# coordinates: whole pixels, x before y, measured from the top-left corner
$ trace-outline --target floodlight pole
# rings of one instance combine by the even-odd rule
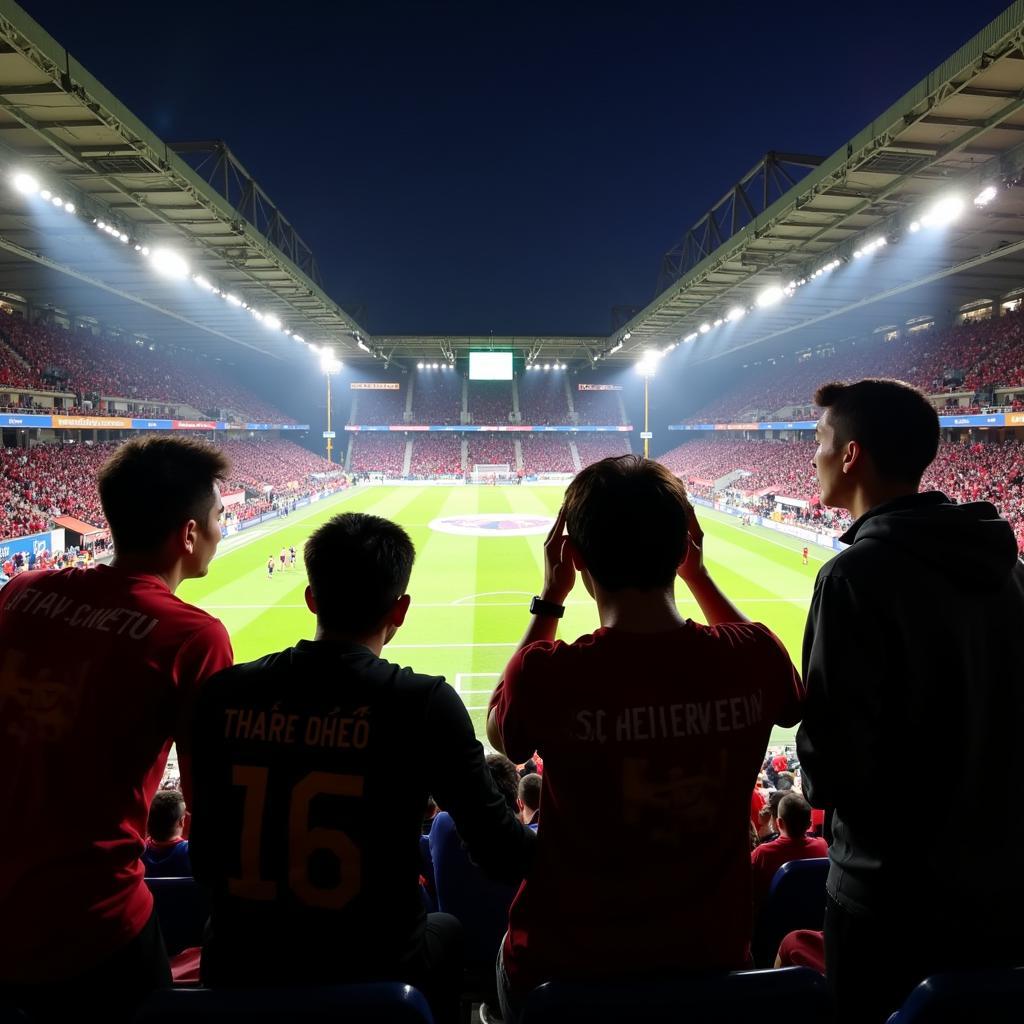
[[[330,369],[325,369],[326,388],[326,457],[328,462],[332,463],[332,457],[333,439],[331,435],[332,430],[331,423],[331,374]]]
[[[644,458],[649,459],[649,388],[650,374],[645,373],[643,378],[644,384],[644,435],[643,440]]]

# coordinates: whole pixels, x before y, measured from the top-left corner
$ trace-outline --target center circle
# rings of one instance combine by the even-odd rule
[[[455,535],[482,537],[513,537],[546,534],[550,529],[554,521],[551,516],[507,514],[492,514],[469,514],[436,518],[429,523],[429,528],[437,532]]]

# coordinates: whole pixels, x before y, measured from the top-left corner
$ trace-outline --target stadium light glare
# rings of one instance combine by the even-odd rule
[[[230,293],[228,293],[224,296],[226,300],[230,304],[236,307],[242,307],[242,300],[236,296]]]
[[[778,286],[771,286],[762,290],[756,297],[756,304],[763,309],[774,305],[780,302],[784,297],[784,293],[782,288]]]
[[[52,192],[48,189],[43,188],[39,193],[41,198],[48,201],[52,199]]]
[[[921,225],[929,227],[940,227],[950,224],[964,213],[965,204],[963,198],[958,195],[948,195],[935,202],[921,219]]]
[[[683,338],[684,342],[690,343],[696,340],[698,336],[698,332],[692,332]]]
[[[910,233],[917,233],[920,229],[921,225],[919,221],[915,220],[910,223],[909,227]]]
[[[550,368],[550,364],[544,364],[543,366],[543,370],[546,371],[550,371],[551,367]]]
[[[264,327],[274,330],[280,330],[282,327],[282,323],[279,318],[272,314],[265,314],[263,318]]]
[[[711,323],[705,322],[700,325],[698,329],[700,334],[707,334],[711,329]]]
[[[150,260],[155,270],[160,274],[169,278],[179,280],[186,278],[189,273],[189,268],[187,263],[181,255],[171,250],[159,248],[153,251]]]
[[[106,230],[106,225],[104,221],[100,220],[95,223],[99,230]]]
[[[26,172],[17,172],[11,176],[11,182],[14,188],[19,192],[25,195],[33,195],[39,192],[40,186],[38,180],[32,175]]]
[[[61,196],[54,195],[51,200],[52,204],[56,207],[62,207],[64,201]]]
[[[147,246],[143,245],[141,250],[141,254],[147,258],[150,254],[150,250]]]
[[[303,337],[296,333],[296,334],[293,335],[294,339],[295,340],[300,343],[304,343],[306,341]]]
[[[251,312],[253,317],[259,322],[263,322],[265,318],[263,314],[259,310],[252,309]]]
[[[70,214],[74,214],[76,210],[75,204],[70,201],[64,203],[64,211]]]
[[[121,233],[118,237],[121,242],[127,244],[129,241],[129,236],[125,233]]]
[[[435,361],[432,365],[433,370],[434,369],[438,369],[439,368],[439,364],[436,362]]]
[[[567,364],[562,363],[560,368],[562,371],[566,371],[568,367],[567,368]]]
[[[363,351],[369,353],[370,349],[366,344],[361,337],[357,337],[357,347]]]
[[[630,331],[626,331],[623,335],[623,340],[630,340],[632,336],[631,332]]]
[[[722,325],[724,322],[723,318],[718,318],[714,321],[712,326],[716,328]]]
[[[341,368],[342,364],[335,356],[332,350],[325,346],[320,353],[320,363],[322,372],[328,375],[338,372]]]
[[[993,200],[997,194],[997,187],[990,185],[983,189],[973,200],[975,206],[983,207]]]
[[[735,322],[742,318],[746,313],[746,308],[737,305],[728,311],[725,319],[730,322]]]
[[[424,367],[424,363],[419,361],[416,368],[422,370]]]

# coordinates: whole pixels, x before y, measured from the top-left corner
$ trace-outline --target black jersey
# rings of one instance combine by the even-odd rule
[[[203,953],[203,977],[208,983],[319,982],[374,976],[383,968],[418,956],[426,919],[419,888],[419,836],[428,794],[450,812],[475,861],[496,877],[515,881],[523,876],[535,836],[517,821],[493,783],[464,704],[442,677],[423,676],[385,661],[359,644],[301,640],[295,647],[219,673],[203,687],[198,701],[193,750],[194,791],[190,851],[196,878],[212,892],[211,928]]]

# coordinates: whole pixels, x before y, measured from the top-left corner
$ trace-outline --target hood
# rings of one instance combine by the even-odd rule
[[[909,496],[877,507],[858,519],[840,539],[848,544],[869,539],[898,546],[959,584],[986,589],[996,589],[1004,585],[1018,563],[1017,542],[1011,526],[988,501],[957,504],[940,492],[932,491]]]

